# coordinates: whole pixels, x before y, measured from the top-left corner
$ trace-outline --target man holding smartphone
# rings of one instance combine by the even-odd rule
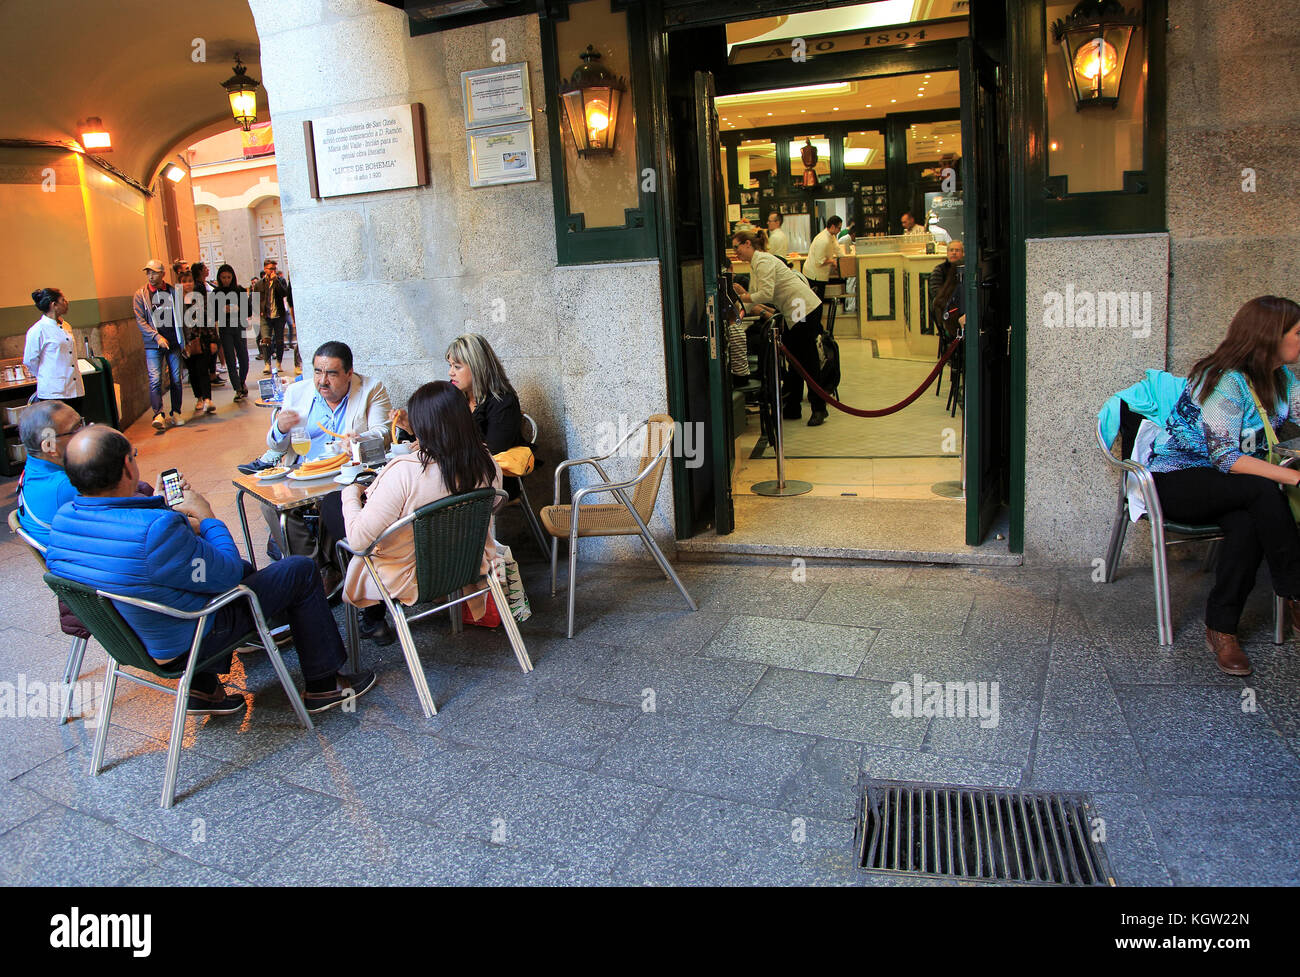
[[[147,283],[134,294],[133,313],[142,336],[149,379],[150,401],[154,416],[151,424],[158,431],[164,431],[169,424],[182,427],[185,423],[182,413],[182,347],[178,330],[182,322],[183,300],[165,280],[165,270],[161,261],[152,258],[144,267]],[[164,362],[170,377],[170,418],[164,416],[161,389]]]
[[[242,559],[227,526],[215,517],[206,499],[187,488],[173,510],[160,497],[141,499],[131,495],[139,477],[135,450],[121,433],[107,426],[94,426],[78,432],[67,445],[66,458],[68,477],[81,494],[57,513],[51,527],[47,562],[51,572],[76,582],[190,612],[241,582],[255,593],[267,618],[286,614],[307,687],[303,699],[309,713],[323,712],[368,691],[376,683],[373,671],[349,675],[339,671],[347,657],[313,562],[305,557],[288,557],[258,572]],[[182,665],[193,640],[195,624],[122,603],[116,607],[151,656],[161,664]],[[247,705],[241,696],[227,694],[218,676],[231,670],[230,656],[194,677],[186,710],[194,716],[239,713]],[[234,601],[210,617],[199,652],[203,655],[252,629],[252,618],[247,601]]]

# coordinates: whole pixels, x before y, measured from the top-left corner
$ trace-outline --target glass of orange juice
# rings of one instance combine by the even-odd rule
[[[290,440],[292,449],[299,457],[300,464],[305,460],[311,449],[312,443],[308,429],[304,426],[297,426],[292,429]]]

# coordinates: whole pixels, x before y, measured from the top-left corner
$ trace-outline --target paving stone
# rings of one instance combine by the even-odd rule
[[[831,821],[705,797],[675,792],[666,799],[616,872],[618,880],[637,885],[849,885],[860,883],[854,868],[853,825],[842,821]]]
[[[779,621],[768,618],[739,615],[731,620],[699,653],[707,656],[762,663],[785,668],[852,676],[859,668],[876,632],[824,623]]]
[[[857,673],[857,677],[889,682],[915,682],[914,676],[919,674],[922,681],[999,682],[1001,686],[1024,686],[1036,688],[1041,684],[1048,658],[1046,645],[1015,642],[982,643],[957,635],[928,635],[885,628],[878,633]]]
[[[1146,792],[1149,787],[1144,766],[1133,738],[1126,734],[1040,731],[1033,755],[1033,768],[1028,783],[1032,788],[1070,791],[1109,790]]]
[[[1027,759],[1041,708],[1041,700],[1033,693],[1023,694],[1016,689],[1000,686],[996,716],[985,719],[968,716],[937,717],[931,720],[924,744],[926,750],[943,755],[966,757],[1022,767]],[[991,689],[988,704],[992,705]],[[996,725],[984,725],[996,720]]]
[[[974,602],[973,595],[909,587],[897,589],[842,586],[837,585],[827,589],[826,594],[807,616],[809,620],[851,625],[858,627],[888,628],[906,631],[960,634]]]
[[[1252,713],[1242,711],[1242,697],[1236,690],[1198,687],[1175,688],[1127,686],[1117,689],[1123,711],[1140,750],[1153,787],[1171,793],[1211,790],[1240,797],[1286,797],[1300,794],[1300,760],[1292,753],[1263,710]]]
[[[629,652],[613,661],[585,680],[575,691],[583,698],[634,706],[638,709],[666,714],[681,713],[726,718],[734,715],[766,670],[765,665],[701,657],[651,656]]]
[[[714,588],[695,598],[699,608],[707,612],[740,615],[754,615],[774,619],[801,620],[807,618],[828,591],[826,584],[806,582],[797,583],[787,579],[748,579],[738,584],[714,582]]]
[[[641,651],[669,650],[682,654],[694,654],[718,632],[731,617],[731,613],[713,613],[702,610],[692,612],[687,609],[641,612],[612,606],[602,613],[576,616],[575,625],[575,638],[615,647],[634,647]],[[561,618],[555,634],[562,635],[566,626]]]
[[[144,871],[167,855],[165,851],[101,820],[63,807],[55,806],[0,836],[0,884],[33,886],[50,885],[103,886],[120,884]]]
[[[124,881],[123,885],[135,887],[155,887],[162,886],[173,887],[248,886],[246,881],[221,870],[189,860],[181,856],[172,856],[163,859],[137,875]]]
[[[258,865],[248,876],[254,884],[294,885],[381,886],[467,885],[479,878],[482,868],[474,852],[482,843],[463,841],[451,844],[427,823],[385,811],[360,811],[350,809],[330,815],[277,854]]]
[[[629,706],[580,701],[571,697],[503,687],[500,695],[486,696],[456,721],[443,729],[441,735],[458,742],[489,749],[506,750],[587,769],[594,768],[602,755],[620,736],[640,711]]]
[[[1018,787],[1022,785],[1023,766],[994,763],[966,758],[939,755],[935,753],[874,747],[865,747],[862,752],[860,767],[863,776],[871,779],[944,784],[979,787]]]
[[[362,727],[328,746],[304,762],[279,774],[285,779],[310,790],[374,808],[386,808],[408,816],[423,817],[433,813],[480,770],[493,755],[415,731],[411,732],[386,724]]]
[[[1176,633],[1175,645],[1164,646],[1158,645],[1154,629],[1148,639],[1128,635],[1105,635],[1100,646],[1107,673],[1114,686],[1141,685],[1151,686],[1212,685],[1241,688],[1243,680],[1225,674],[1217,668],[1214,656],[1206,649],[1203,627],[1199,634],[1186,630]]]
[[[1147,802],[1147,814],[1174,883],[1181,885],[1292,886],[1300,884],[1300,800],[1231,797],[1157,797]]]
[[[647,783],[763,805],[773,805],[781,795],[788,781],[802,768],[815,741],[808,736],[714,720],[641,714],[619,741],[604,755],[599,772]]]
[[[1100,663],[1084,667],[1058,662],[1057,650],[1053,649],[1047,675],[1040,729],[1082,732],[1107,732],[1127,737],[1128,731],[1118,700]]]
[[[1011,644],[1047,644],[1051,637],[1051,623],[1055,609],[1055,598],[1021,595],[1012,600],[1002,595],[977,594],[966,622],[965,635],[973,641],[1005,642]]]
[[[1027,597],[1051,598],[1057,595],[1059,588],[1058,571],[1049,568],[952,566],[914,566],[907,579],[907,586],[947,592],[989,596],[1000,600],[1017,601]]]
[[[51,806],[50,800],[14,783],[7,781],[0,781],[0,835]]]
[[[1254,671],[1252,675],[1243,680],[1245,686],[1255,689],[1258,705],[1263,708],[1283,735],[1289,737],[1300,736],[1300,655],[1295,644],[1289,641],[1281,646],[1268,645],[1249,651]]]
[[[907,564],[888,566],[867,566],[821,565],[813,561],[806,561],[801,567],[788,564],[772,568],[768,575],[773,580],[794,581],[796,573],[803,578],[803,582],[836,586],[848,586],[894,588],[908,586],[914,566]]]
[[[735,717],[737,722],[765,726],[839,739],[916,749],[923,741],[929,720],[923,717],[897,716],[890,709],[896,697],[889,684],[846,677],[770,668]]]
[[[858,744],[829,739],[817,742],[802,768],[788,785],[779,803],[780,807],[791,812],[838,820],[852,819],[856,816],[858,801],[858,770],[863,747]]]
[[[665,792],[656,787],[509,755],[497,757],[427,822],[434,837],[471,839],[480,844],[492,844],[594,872],[609,871],[648,820]]]
[[[1090,830],[1103,829],[1105,834],[1101,842],[1117,884],[1124,886],[1169,886],[1172,880],[1155,837],[1145,809],[1137,795],[1094,791],[1090,794],[1096,816],[1101,819],[1101,824],[1088,826]]]

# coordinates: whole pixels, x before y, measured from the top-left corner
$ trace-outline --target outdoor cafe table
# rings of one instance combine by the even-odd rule
[[[252,495],[261,503],[274,509],[279,519],[282,540],[286,540],[286,518],[290,511],[312,505],[328,495],[341,491],[342,486],[335,482],[336,473],[331,477],[323,477],[315,481],[299,482],[286,477],[271,481],[261,481],[253,475],[242,475],[231,482],[237,490],[236,501],[248,559],[256,570],[257,563],[244,505],[244,495]]]

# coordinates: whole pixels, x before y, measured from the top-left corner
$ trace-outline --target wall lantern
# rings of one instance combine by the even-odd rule
[[[234,120],[247,132],[257,120],[257,102],[256,91],[260,83],[254,78],[247,76],[247,69],[241,62],[237,53],[233,76],[222,84],[228,95]]]
[[[85,151],[103,153],[112,152],[111,137],[108,131],[104,127],[102,121],[99,117],[89,117],[79,128],[80,143]]]
[[[625,88],[624,78],[617,78],[599,62],[601,55],[589,44],[586,50],[581,56],[583,64],[574,71],[568,83],[560,88],[559,95],[567,117],[579,157],[613,154],[620,100]]]
[[[183,168],[175,164],[171,164],[165,171],[165,175],[167,179],[174,183],[179,183],[185,178],[186,172]]]
[[[1127,54],[1135,28],[1142,22],[1138,11],[1126,11],[1119,0],[1081,0],[1068,17],[1055,21],[1052,26],[1053,39],[1061,48],[1066,64],[1066,73],[1077,110],[1096,105],[1116,107]]]

